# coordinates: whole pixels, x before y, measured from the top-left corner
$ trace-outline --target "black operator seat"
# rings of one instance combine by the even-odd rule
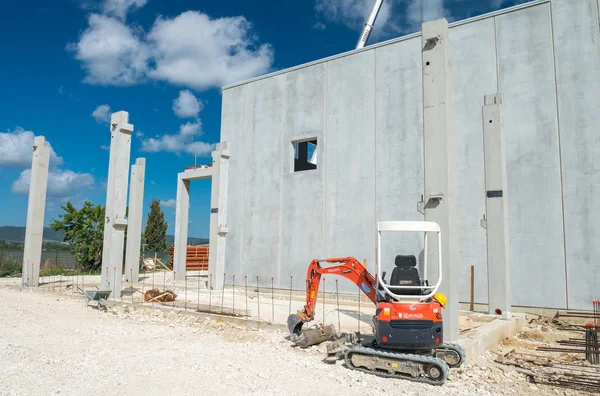
[[[395,259],[395,268],[393,269],[389,285],[394,286],[421,286],[423,285],[419,275],[419,272],[416,266],[417,264],[416,257],[413,255],[397,255]],[[393,293],[404,295],[422,295],[422,289],[396,289]]]

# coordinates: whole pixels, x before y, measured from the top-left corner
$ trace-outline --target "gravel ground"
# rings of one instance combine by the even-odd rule
[[[451,370],[450,378],[442,388],[400,380],[392,380],[348,370],[341,363],[330,365],[322,363],[323,347],[304,350],[293,348],[283,333],[271,331],[252,331],[204,319],[153,310],[129,311],[126,307],[111,308],[106,312],[84,307],[83,301],[48,293],[0,288],[0,360],[3,370],[0,382],[0,395],[182,395],[215,394],[238,395],[381,395],[573,395],[578,393],[547,387],[540,387],[527,383],[525,377],[510,367],[493,363],[491,354],[459,369]]]

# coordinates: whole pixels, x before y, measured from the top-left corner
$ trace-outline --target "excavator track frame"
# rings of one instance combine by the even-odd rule
[[[447,363],[450,368],[459,368],[464,362],[466,358],[466,354],[464,350],[461,345],[450,343],[444,343],[439,347],[434,350],[435,354],[435,357],[439,358],[443,360]],[[445,359],[445,356],[450,356],[449,360]],[[451,358],[454,357],[454,359]]]
[[[449,367],[446,362],[439,358],[421,355],[397,353],[376,349],[368,348],[360,346],[348,348],[344,354],[345,363],[348,368],[354,370],[387,378],[393,378],[439,386],[444,384],[449,374]],[[353,360],[355,355],[362,357],[372,368],[357,365]],[[383,367],[388,365],[388,369]],[[392,366],[395,363],[397,367]]]

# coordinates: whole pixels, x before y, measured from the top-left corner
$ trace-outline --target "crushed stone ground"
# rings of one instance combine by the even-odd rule
[[[83,301],[48,293],[0,288],[0,360],[3,370],[0,385],[0,395],[212,395],[402,395],[576,395],[573,391],[529,384],[524,376],[511,367],[494,363],[492,354],[480,358],[470,364],[451,371],[450,378],[442,388],[400,380],[382,378],[349,370],[340,362],[334,366],[322,363],[324,346],[302,350],[293,347],[281,331],[250,330],[228,324],[157,310],[130,310],[125,307],[114,307],[105,312],[85,307]]]

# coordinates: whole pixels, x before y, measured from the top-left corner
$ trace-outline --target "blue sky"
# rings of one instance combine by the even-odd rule
[[[112,111],[127,110],[135,130],[132,142],[131,163],[138,157],[147,158],[144,219],[153,198],[161,199],[171,234],[173,230],[177,172],[194,163],[194,154],[198,155],[198,163],[210,163],[210,151],[220,139],[221,86],[353,49],[372,0],[263,0],[254,2],[237,0],[206,1],[114,0],[22,0],[3,4],[0,14],[0,88],[0,188],[1,194],[0,225],[25,225],[31,149],[34,135],[44,135],[53,149],[45,224],[60,213],[60,205],[69,200],[79,206],[85,199],[104,204],[110,137],[107,121]],[[524,2],[520,0],[423,0],[422,11],[419,0],[388,0],[384,4],[369,44],[418,31],[421,18],[428,20],[445,15],[451,22]],[[192,183],[189,236],[208,236],[210,181]]]

